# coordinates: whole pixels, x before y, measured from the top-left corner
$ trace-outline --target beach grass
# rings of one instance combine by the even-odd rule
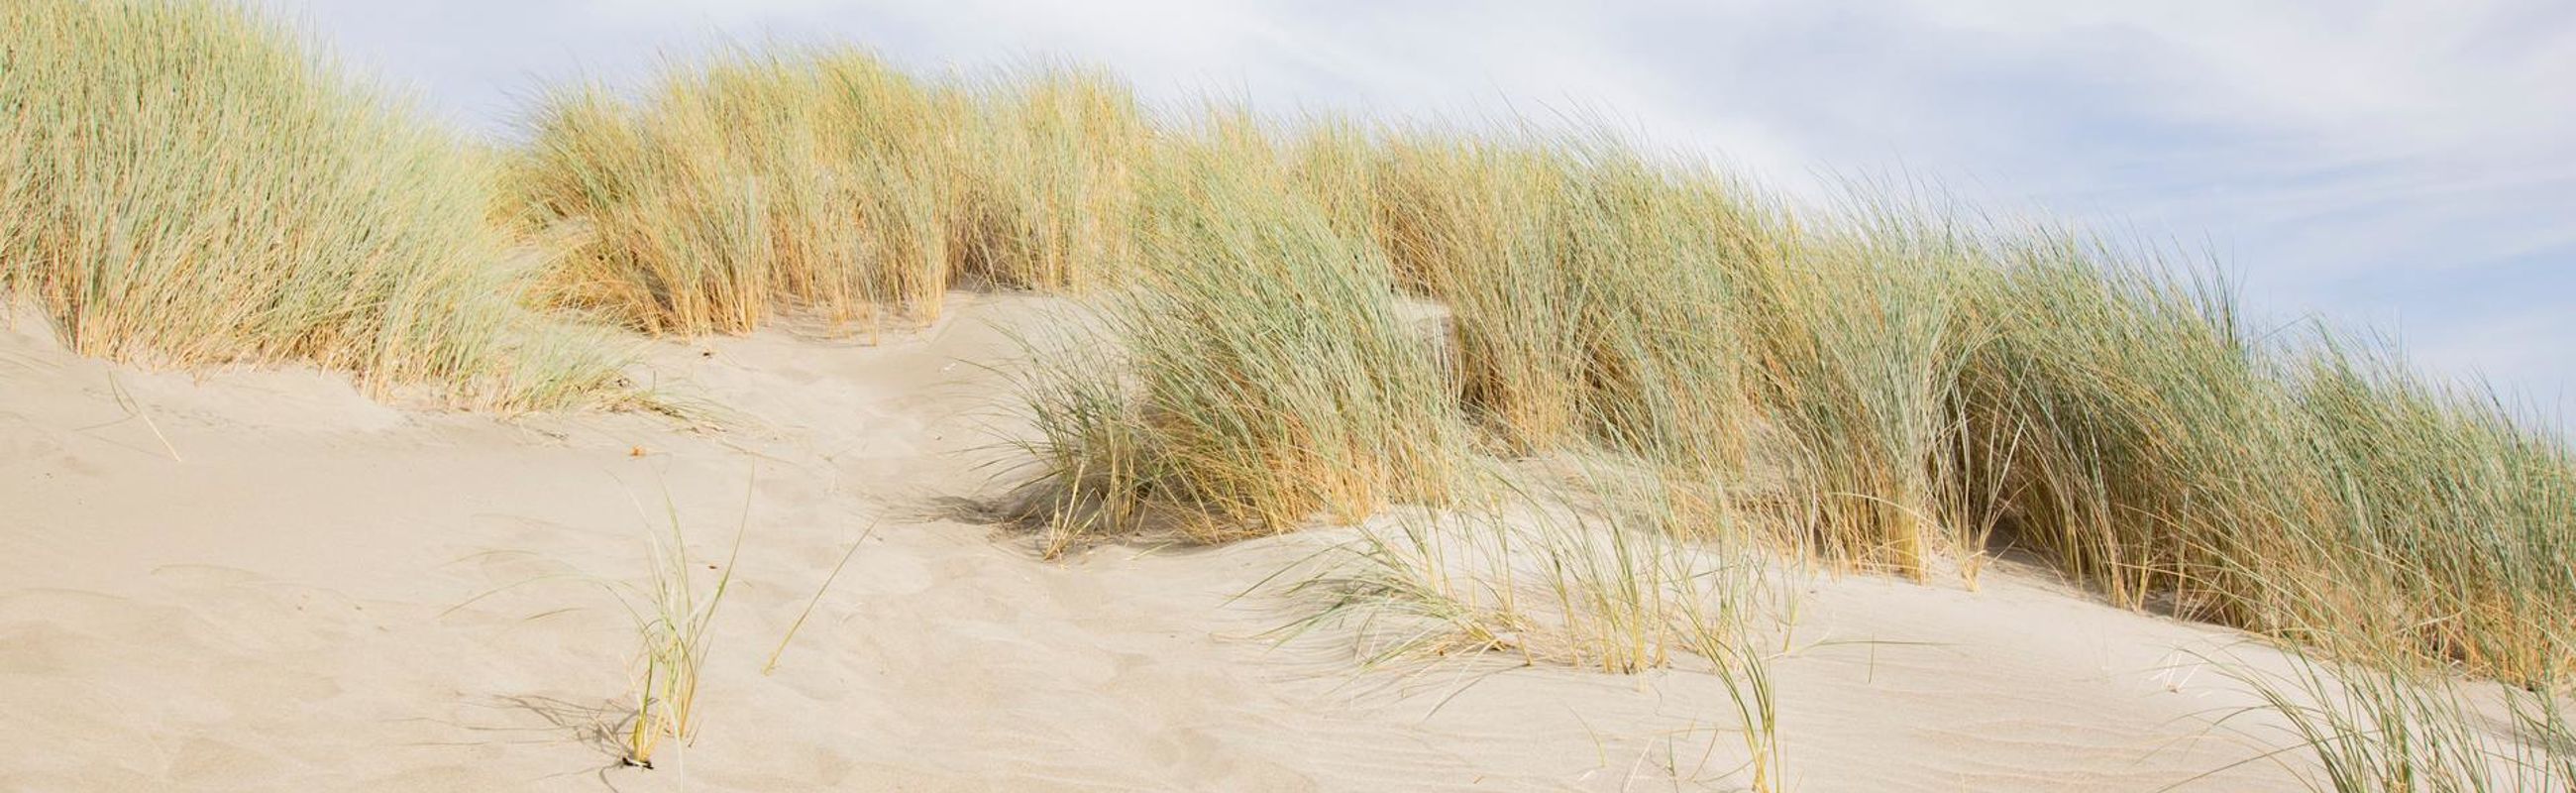
[[[1523,466],[1487,466],[1469,474],[1448,508],[1395,508],[1347,530],[1351,538],[1280,576],[1282,595],[1304,607],[1301,616],[1270,634],[1282,644],[1313,635],[1348,638],[1363,669],[1486,663],[1548,664],[1622,675],[1669,668],[1704,672],[1720,681],[1746,756],[1739,770],[1751,790],[1781,790],[1785,752],[1778,729],[1778,698],[1769,669],[1775,650],[1788,647],[1797,589],[1784,583],[1791,569],[1765,547],[1697,539],[1730,535],[1725,526],[1680,526],[1705,517],[1670,500],[1672,492],[1651,468],[1598,461],[1535,471]]]
[[[490,220],[499,193],[493,156],[410,108],[408,100],[355,78],[297,31],[233,4],[184,0],[26,0],[0,8],[11,41],[0,69],[0,290],[33,300],[75,350],[156,366],[201,367],[238,363],[293,362],[350,372],[370,391],[426,385],[455,405],[505,410],[556,408],[622,400],[617,343],[528,309],[526,300],[544,257]]]
[[[548,90],[524,116],[527,143],[512,164],[521,224],[531,233],[565,239],[568,252],[548,283],[555,301],[655,334],[742,333],[783,312],[807,314],[868,331],[935,318],[950,285],[1071,290],[1113,275],[1130,251],[1136,163],[1145,142],[1141,111],[1123,84],[1093,71],[1036,68],[984,80],[928,81],[897,72],[866,51],[843,47],[733,49],[697,62],[672,62],[640,93],[581,83]]]
[[[1981,561],[2003,548],[2036,551],[2117,604],[2238,626],[2341,653],[2403,648],[2402,658],[2513,680],[2561,679],[2571,661],[2576,470],[2566,445],[2483,389],[2417,374],[2390,344],[2311,322],[2258,328],[2209,268],[2147,246],[2112,244],[2053,226],[2010,225],[1893,191],[1858,189],[1839,206],[1797,207],[1702,168],[1593,137],[1506,131],[1484,140],[1344,124],[1269,124],[1222,114],[1169,129],[1144,191],[1139,289],[1106,303],[1113,318],[1085,335],[1084,386],[1032,390],[1041,462],[1082,506],[1080,521],[1190,511],[1203,540],[1272,532],[1311,518],[1348,523],[1387,503],[1442,504],[1440,483],[1482,461],[1606,455],[1655,470],[1675,507],[1710,517],[1673,525],[1753,537],[1826,567],[1923,577],[1956,568],[1972,587]]]
[[[2552,685],[2539,692],[2416,670],[2402,659],[2333,661],[2294,651],[2281,655],[2282,667],[2226,656],[2203,658],[2254,698],[2252,705],[2220,712],[2212,725],[2267,750],[2240,763],[2270,762],[2289,768],[2308,789],[2322,793],[2386,793],[2390,791],[2446,791],[2456,793],[2538,793],[2576,787],[2576,720],[2569,719],[2567,699]],[[2207,775],[2168,788],[2188,788]]]
[[[686,547],[687,536],[675,505],[664,503],[666,533],[653,537],[649,545],[646,583],[603,582],[630,613],[638,640],[634,714],[619,735],[625,764],[650,769],[664,738],[692,742],[702,721],[701,684],[713,645],[713,623],[733,583],[743,538],[747,532],[752,501],[747,491],[740,526],[721,564],[690,557]],[[698,567],[717,568],[711,584],[701,584]]]
[[[1150,515],[1178,516],[1174,525],[1198,539],[1213,541],[1294,529],[1319,513],[1355,521],[1390,503],[1433,503],[1445,498],[1465,442],[1463,424],[1444,390],[1432,345],[1389,286],[1387,264],[1370,249],[1337,233],[1323,210],[1291,191],[1275,150],[1259,139],[1211,129],[1204,139],[1165,151],[1141,200],[1134,285],[1105,301],[1096,325],[1103,330],[1060,355],[1036,355],[1031,407],[1039,435],[1029,448],[1054,475],[1047,498],[1060,538],[1118,531]]]

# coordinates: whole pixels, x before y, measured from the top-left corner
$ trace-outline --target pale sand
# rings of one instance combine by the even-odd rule
[[[998,326],[1040,315],[1048,300],[959,294],[949,322],[868,345],[779,334],[654,347],[655,372],[731,409],[731,429],[693,432],[651,415],[545,416],[516,420],[385,407],[313,372],[150,373],[75,357],[22,321],[0,343],[0,790],[1510,789],[1729,789],[1742,752],[1713,679],[1681,670],[1624,677],[1494,662],[1362,675],[1326,641],[1278,647],[1253,635],[1288,618],[1275,597],[1230,598],[1317,547],[1331,532],[1197,550],[1114,546],[1048,563],[996,528],[934,517],[944,500],[991,492],[1002,384],[984,368],[1015,349]],[[2242,742],[2209,736],[2208,718],[2243,699],[2210,672],[2160,670],[2242,640],[2227,632],[2108,608],[2032,570],[1990,572],[1982,592],[1861,577],[1817,583],[1805,598],[1793,653],[1775,662],[1791,790],[2155,790],[2257,753]],[[757,483],[735,591],[721,613],[696,744],[665,749],[659,770],[619,769],[597,726],[623,717],[635,636],[626,613],[573,572],[640,582],[651,524],[629,502],[674,501],[699,557],[721,558],[755,469]],[[770,677],[758,668],[849,541],[882,520]],[[2254,762],[2185,790],[2295,790],[2280,767]],[[443,615],[478,594],[532,580]]]

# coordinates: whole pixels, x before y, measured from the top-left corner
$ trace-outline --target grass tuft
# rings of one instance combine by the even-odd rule
[[[2336,664],[2293,651],[2285,655],[2285,669],[2269,669],[2238,659],[2214,659],[2219,670],[2254,695],[2256,704],[2223,716],[2218,723],[2267,745],[2283,745],[2245,762],[2276,762],[2292,770],[2311,791],[2339,793],[2391,793],[2414,791],[2453,793],[2536,793],[2576,788],[2576,727],[2563,696],[2502,686],[2467,683],[2444,675],[2410,671],[2402,659],[2381,658],[2370,664]],[[2259,727],[2229,725],[2267,717],[2277,737],[2264,734]]]
[[[370,392],[408,384],[435,385],[453,404],[507,410],[556,408],[623,399],[615,346],[528,310],[522,303],[542,257],[490,222],[497,178],[486,154],[442,129],[395,97],[347,76],[296,32],[229,3],[194,0],[25,0],[0,6],[0,25],[11,39],[0,67],[0,291],[31,296],[78,352],[140,363],[192,367],[248,362],[302,362],[353,373]]]
[[[664,737],[692,742],[698,725],[700,681],[712,644],[712,623],[733,580],[742,540],[747,532],[751,502],[747,492],[742,522],[711,587],[699,587],[697,569],[702,564],[688,556],[684,531],[675,506],[665,503],[668,535],[656,538],[650,549],[648,583],[641,587],[613,586],[634,619],[640,642],[635,714],[622,735],[626,764],[653,769],[652,759]]]
[[[1714,526],[1684,532],[1670,522],[1690,518],[1662,496],[1663,484],[1638,471],[1585,467],[1560,484],[1523,470],[1488,471],[1477,478],[1476,495],[1447,510],[1401,510],[1354,528],[1352,538],[1318,564],[1303,566],[1284,589],[1313,612],[1273,633],[1282,642],[1330,628],[1350,634],[1364,667],[1500,659],[1628,674],[1670,666],[1714,675],[1728,693],[1746,753],[1745,773],[1752,790],[1777,790],[1784,769],[1763,623],[1789,614],[1769,553],[1750,545],[1679,539],[1682,535],[1726,536]]]
[[[863,50],[825,47],[758,52],[736,48],[695,64],[672,63],[646,91],[630,96],[594,84],[560,88],[542,98],[524,121],[530,142],[512,170],[522,225],[566,240],[569,255],[550,281],[555,299],[651,334],[741,333],[757,328],[778,312],[802,312],[874,330],[888,321],[934,319],[951,284],[1067,289],[1113,279],[1131,252],[1135,167],[1146,137],[1140,111],[1124,85],[1101,74],[1058,69],[980,83],[934,84],[897,73]]]

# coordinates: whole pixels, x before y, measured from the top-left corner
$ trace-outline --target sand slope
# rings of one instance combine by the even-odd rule
[[[1326,640],[1278,647],[1253,635],[1286,619],[1276,598],[1233,596],[1332,538],[1330,531],[1206,550],[1114,546],[1051,564],[996,528],[941,517],[943,504],[990,491],[1002,388],[990,365],[1015,349],[1002,329],[1044,316],[1047,299],[956,294],[949,322],[872,345],[779,333],[654,347],[651,375],[727,408],[730,429],[698,432],[650,416],[540,416],[515,421],[386,407],[312,372],[151,373],[74,357],[26,324],[0,337],[0,592],[0,790],[239,790],[1730,789],[1743,754],[1714,681],[1689,671],[1618,677],[1489,661],[1362,675]],[[2224,633],[2106,608],[2037,574],[2003,571],[1978,592],[1867,579],[1816,582],[1806,596],[1792,654],[1776,662],[1792,790],[2154,790],[2255,754],[2242,743],[2207,737],[2206,714],[2243,700],[2208,675],[2159,670],[2237,640]],[[641,582],[652,516],[667,494],[699,557],[721,560],[750,486],[751,508],[734,593],[720,619],[702,736],[651,772],[617,767],[605,728],[624,717],[634,637],[627,615],[590,577]],[[848,542],[878,526],[770,676],[760,666]],[[2184,789],[2294,790],[2280,768],[2258,762]]]

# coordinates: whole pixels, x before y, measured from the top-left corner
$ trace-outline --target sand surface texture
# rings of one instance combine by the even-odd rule
[[[1741,788],[1744,753],[1722,689],[1706,674],[1672,669],[1624,677],[1489,659],[1363,672],[1329,635],[1281,645],[1257,636],[1296,614],[1254,585],[1337,537],[1331,529],[1211,549],[1118,544],[1043,562],[1023,536],[959,517],[959,500],[988,496],[1007,473],[1007,389],[992,370],[1017,350],[1008,330],[1045,319],[1051,300],[956,294],[949,320],[870,343],[773,333],[654,346],[649,374],[724,410],[725,427],[709,431],[650,415],[491,417],[395,407],[360,396],[340,378],[312,372],[157,373],[80,358],[22,319],[0,345],[0,640],[0,790],[1645,790]],[[2208,721],[2245,700],[2188,656],[2241,642],[2227,632],[2109,608],[2038,571],[2004,565],[1977,591],[1852,576],[1807,584],[1790,652],[1774,662],[1788,789],[1807,791],[2159,790],[2259,753]],[[703,569],[744,530],[734,588],[717,619],[697,741],[665,748],[655,771],[619,767],[612,731],[631,711],[634,622],[601,580],[641,584],[666,498]],[[2258,761],[2188,784],[2183,790],[2295,790],[2282,768]],[[850,542],[876,527],[769,674],[761,666]]]

